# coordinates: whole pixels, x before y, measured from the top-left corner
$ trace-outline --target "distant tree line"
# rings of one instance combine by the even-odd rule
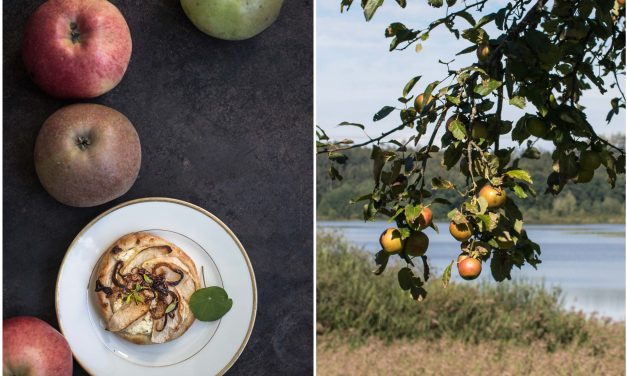
[[[511,195],[525,214],[525,222],[532,223],[625,223],[625,175],[619,175],[615,188],[611,189],[607,183],[607,175],[603,166],[596,170],[592,182],[585,184],[569,183],[559,195],[545,194],[546,184],[545,178],[552,168],[551,152],[543,151],[539,159],[521,159],[520,166],[531,172],[537,194],[536,198],[521,200]],[[347,151],[349,169],[340,165],[340,172],[343,177],[342,181],[332,181],[328,174],[328,159],[321,157],[317,157],[317,216],[319,220],[362,219],[362,203],[349,204],[350,200],[363,194],[371,192],[373,183],[372,174],[372,164],[370,160],[371,148],[361,148]],[[457,168],[448,171],[439,163],[441,156],[437,155],[437,163],[428,163],[427,168],[428,176],[440,176],[457,184],[462,185],[466,178]],[[433,205],[434,221],[446,221],[446,214],[450,209],[442,205]],[[453,191],[436,191],[439,197],[445,198],[457,206],[463,199]],[[624,134],[611,137],[624,145]]]

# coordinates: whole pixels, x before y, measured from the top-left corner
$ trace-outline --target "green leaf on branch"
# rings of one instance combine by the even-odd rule
[[[522,180],[531,184],[533,184],[533,182],[528,172],[524,170],[516,169],[518,170],[512,170],[505,172],[505,175],[511,178],[516,179]]]
[[[362,4],[366,21],[370,21],[372,18],[377,9],[383,4],[383,0],[365,0],[365,5],[362,1]]]
[[[414,275],[411,269],[407,267],[402,267],[399,271],[397,276],[399,285],[401,289],[406,291],[410,289],[412,286],[412,278],[414,278]]]
[[[418,219],[423,208],[423,206],[419,204],[418,205],[414,205],[410,204],[405,207],[405,217],[408,223],[409,224],[413,226],[415,221]]]
[[[367,204],[365,204],[363,210],[364,220],[367,221],[374,221],[376,215],[378,211],[376,207],[375,206],[375,202],[376,201],[372,200]]]
[[[479,209],[479,213],[477,214],[483,214],[487,211],[488,205],[488,204],[487,200],[483,197],[479,197],[478,201]]]
[[[445,96],[445,97],[448,102],[457,106],[461,105],[460,104],[460,99],[459,97],[455,97],[448,95]]]
[[[429,228],[430,226],[438,235],[439,233],[439,229],[435,222],[433,221],[432,220],[429,224]]]
[[[414,77],[405,84],[403,91],[403,96],[407,96],[417,82],[420,80],[421,76],[417,76],[415,77]]]
[[[457,119],[454,119],[450,124],[448,129],[456,139],[460,140],[460,141],[465,139],[467,135],[467,132],[465,126],[462,122]]]
[[[526,125],[527,117],[523,115],[517,122],[512,132],[512,140],[514,141],[518,141],[519,145],[525,140],[531,136],[529,132],[527,130]]]
[[[466,222],[466,218],[458,209],[454,209],[447,213],[447,217],[456,224],[458,224]]]
[[[442,279],[443,286],[445,289],[448,285],[451,277],[451,272],[454,261],[455,260],[452,260],[449,265],[445,268],[443,272]]]
[[[328,171],[329,175],[332,180],[336,180],[341,181],[343,178],[339,172],[334,166],[330,166]]]
[[[468,47],[467,47],[455,54],[455,56],[457,56],[467,54],[473,52],[474,52],[477,50],[477,46],[476,45],[472,45]]]
[[[524,109],[526,105],[526,99],[523,97],[519,96],[515,96],[515,97],[510,98],[509,103],[511,105],[513,105],[521,109]]]
[[[346,155],[338,152],[330,152],[328,156],[329,159],[339,164],[344,164],[348,158]]]
[[[430,274],[430,270],[427,257],[426,255],[422,255],[421,257],[423,264],[423,278],[424,282],[427,282],[429,280]]]
[[[486,96],[493,92],[496,89],[502,85],[502,82],[495,80],[490,79],[486,80],[483,80],[482,83],[476,86],[475,87],[473,91],[477,94],[481,96]]]
[[[463,38],[475,44],[480,44],[489,40],[488,34],[482,29],[480,28],[470,28],[472,29],[467,29],[462,32],[462,38]]]
[[[373,121],[378,121],[388,116],[395,108],[391,106],[384,106],[383,108],[376,113],[373,117]]]
[[[428,0],[428,4],[433,7],[436,8],[440,8],[443,4],[443,0]]]
[[[363,130],[365,129],[364,125],[361,124],[348,122],[345,121],[340,123],[339,122],[338,126],[352,126],[357,127]]]
[[[447,180],[440,177],[435,177],[433,178],[432,179],[432,188],[435,189],[443,189],[445,190],[452,189],[455,187],[453,183]]]
[[[398,227],[399,234],[400,232],[401,238],[402,240],[406,239],[410,236],[411,232],[409,228],[404,227],[400,227],[399,229]]]
[[[466,20],[471,26],[475,26],[476,22],[470,13],[469,13],[465,11],[460,11],[462,12],[458,12],[457,15],[458,16]],[[475,49],[476,49],[476,47],[472,48]]]
[[[504,281],[506,279],[511,279],[511,271],[513,266],[513,262],[507,254],[503,252],[494,252],[490,265],[491,272],[494,279],[498,282]]]
[[[350,204],[354,204],[358,202],[366,200],[370,200],[372,197],[372,193],[368,193],[370,194],[363,195],[356,198],[350,200],[349,203]]]
[[[476,28],[478,28],[486,24],[487,24],[495,19],[496,15],[495,13],[491,13],[481,18],[474,26]]]
[[[380,275],[385,269],[389,260],[389,253],[388,253],[383,250],[381,250],[375,254],[375,263],[378,267],[372,272],[376,275]]]
[[[389,218],[388,223],[390,223],[396,219],[399,215],[405,211],[405,208],[401,207],[402,208],[397,209],[396,213],[391,217]]]
[[[516,219],[514,223],[514,230],[519,234],[521,233],[523,228],[523,224],[524,224],[522,220],[518,219]]]
[[[524,189],[521,185],[517,184],[515,184],[512,188],[517,197],[518,197],[523,199],[528,197]]]

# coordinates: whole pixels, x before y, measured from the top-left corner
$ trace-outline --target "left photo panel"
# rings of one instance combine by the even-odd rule
[[[178,1],[32,0],[3,2],[3,343],[3,374],[90,375],[132,375],[313,374],[313,2],[273,0],[182,0]]]

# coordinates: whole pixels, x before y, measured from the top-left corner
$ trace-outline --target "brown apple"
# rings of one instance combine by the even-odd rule
[[[129,28],[122,14],[113,4],[106,0],[49,0],[40,6],[30,18],[27,24],[22,49],[23,61],[34,82],[44,91],[50,95],[62,98],[91,98],[104,94],[116,86],[121,80],[127,68],[131,54],[132,44]]]
[[[108,107],[96,104],[76,104],[62,108],[53,114],[44,122],[36,141],[34,157],[37,174],[43,186],[49,194],[62,203],[70,206],[85,207],[100,205],[121,196],[130,189],[137,177],[141,161],[141,149],[138,134],[129,120],[121,113]]]
[[[66,340],[60,333],[47,323],[37,318],[28,316],[21,316],[3,320],[3,375],[12,375],[71,376],[73,367],[72,353]]]

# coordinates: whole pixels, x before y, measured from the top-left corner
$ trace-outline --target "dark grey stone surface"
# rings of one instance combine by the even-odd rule
[[[313,105],[313,78],[312,3],[307,0],[286,0],[278,21],[263,33],[248,41],[228,42],[214,39],[198,31],[187,19],[176,0],[113,0],[126,17],[132,33],[133,51],[128,71],[120,84],[114,90],[90,102],[100,103],[122,111],[133,123],[141,138],[143,157],[139,178],[129,192],[115,201],[94,208],[71,208],[58,203],[44,191],[37,178],[33,164],[33,149],[36,136],[43,121],[58,108],[74,102],[55,99],[44,94],[27,77],[20,58],[20,44],[26,21],[41,1],[12,1],[3,2],[4,40],[4,135],[3,317],[33,314],[58,328],[55,312],[54,292],[57,273],[66,249],[76,234],[94,217],[116,204],[139,197],[164,196],[186,200],[204,207],[222,219],[237,235],[247,250],[255,271],[258,285],[258,310],[256,323],[247,347],[229,373],[246,375],[311,374],[313,365],[313,269],[312,265],[313,215],[313,146],[312,127]],[[75,363],[75,375],[87,374]]]

